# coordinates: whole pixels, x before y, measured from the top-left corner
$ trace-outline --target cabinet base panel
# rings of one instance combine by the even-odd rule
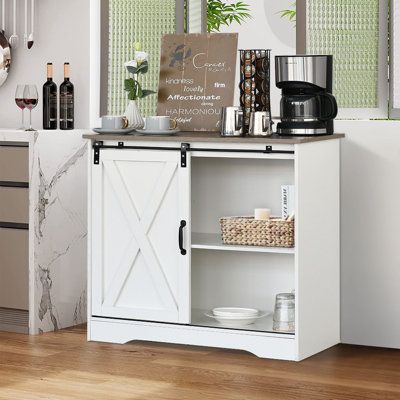
[[[124,344],[136,340],[211,347],[223,348],[247,351],[261,358],[266,358],[293,361],[300,361],[297,356],[296,349],[296,341],[294,337],[288,338],[254,332],[240,331],[186,325],[164,324],[148,322],[119,320],[94,317],[88,322],[88,341],[94,341]]]
[[[29,333],[29,312],[26,310],[20,310],[16,309],[4,308],[0,307],[0,331],[12,332],[17,333]]]

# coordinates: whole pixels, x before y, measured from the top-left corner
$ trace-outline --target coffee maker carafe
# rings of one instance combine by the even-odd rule
[[[332,94],[333,68],[332,65],[333,57],[328,55],[303,55],[301,56],[277,56],[275,61],[276,63],[276,86],[282,90],[282,95],[280,111],[281,122],[277,126],[277,133],[281,135],[325,135],[334,133],[334,120],[337,116],[338,110],[336,99]]]

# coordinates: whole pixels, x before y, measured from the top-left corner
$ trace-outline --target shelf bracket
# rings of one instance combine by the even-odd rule
[[[94,163],[95,165],[99,165],[100,163],[100,150],[103,145],[103,141],[96,141],[93,143],[94,155]]]
[[[181,166],[182,168],[186,168],[187,166],[187,152],[190,151],[190,144],[186,143],[181,143]]]

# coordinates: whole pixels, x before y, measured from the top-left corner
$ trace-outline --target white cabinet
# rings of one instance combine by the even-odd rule
[[[92,313],[97,316],[142,320],[181,323],[190,323],[190,264],[191,250],[188,246],[189,218],[189,179],[190,167],[182,168],[180,162],[180,151],[125,150],[106,150],[101,153],[100,163],[93,167],[92,183],[93,259]]]
[[[144,340],[231,348],[249,351],[261,357],[291,360],[301,360],[340,342],[339,156],[339,137],[326,139],[278,139],[225,141],[219,137],[209,142],[182,135],[173,138],[107,137],[101,142],[96,142],[96,136],[86,135],[91,139],[89,171],[91,190],[89,232],[89,309],[88,340],[124,343],[133,340]],[[296,209],[296,247],[291,249],[244,246],[227,246],[221,242],[219,217],[251,214],[255,208],[269,207],[276,216],[281,213],[281,185],[295,185]],[[253,324],[238,328],[229,328],[204,315],[205,311],[218,306],[254,307],[270,314]],[[273,313],[276,294],[293,290],[296,294],[296,330],[290,334],[273,330]]]

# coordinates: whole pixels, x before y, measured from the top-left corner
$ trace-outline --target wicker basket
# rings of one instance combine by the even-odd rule
[[[294,229],[295,225],[294,221],[287,221],[277,218],[272,218],[269,220],[255,220],[254,217],[225,217],[220,219],[223,243],[229,245],[243,245],[252,246],[275,247],[293,248],[295,244],[294,235]]]

